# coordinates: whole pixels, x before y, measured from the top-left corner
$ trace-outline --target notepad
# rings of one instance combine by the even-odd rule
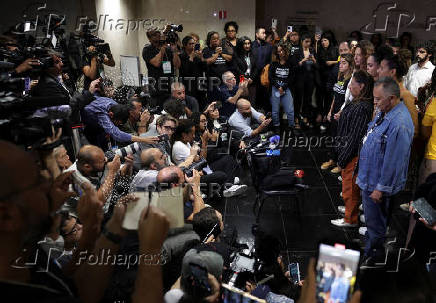
[[[163,211],[168,218],[170,223],[170,228],[183,227],[184,223],[183,202],[183,188],[179,186],[164,191],[156,192],[134,192],[134,195],[139,198],[137,201],[131,202],[128,204],[122,227],[128,230],[137,230],[141,212],[148,206],[150,200],[150,205],[158,208]]]

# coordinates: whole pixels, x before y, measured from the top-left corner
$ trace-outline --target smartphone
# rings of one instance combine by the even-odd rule
[[[200,49],[200,45],[201,44],[197,43],[194,48],[194,51],[199,51]]]
[[[277,24],[278,20],[276,19],[272,19],[271,29],[272,28],[276,28],[277,30]]]
[[[359,251],[349,249],[345,249],[345,246],[337,244],[334,247],[326,244],[320,244],[319,249],[319,254],[316,269],[316,294],[317,302],[323,302],[327,297],[333,302],[347,302],[353,290],[355,283],[360,255]]]
[[[289,32],[293,32],[293,26],[287,26],[287,31]]]
[[[240,75],[239,83],[240,82],[241,83],[245,81],[245,79],[244,75]]]
[[[300,276],[299,263],[291,263],[288,265],[288,269],[293,282],[296,284],[301,280]]]
[[[420,198],[415,201],[412,202],[412,206],[413,206],[420,217],[426,220],[428,224],[433,225],[436,223],[436,210],[432,208],[432,207],[427,201],[425,198]]]
[[[190,269],[192,275],[187,279],[190,279],[192,284],[195,285],[196,290],[203,294],[205,296],[209,295],[211,292],[211,287],[208,281],[208,273],[207,269],[197,264],[193,263],[189,263]]]

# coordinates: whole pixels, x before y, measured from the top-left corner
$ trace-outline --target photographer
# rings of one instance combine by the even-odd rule
[[[205,91],[199,89],[200,79],[203,78],[203,73],[206,69],[206,63],[203,59],[200,49],[200,44],[194,40],[194,38],[190,36],[187,36],[182,39],[183,50],[181,54],[180,53],[181,66],[179,70],[179,74],[180,78],[186,89],[187,93],[195,98],[200,102],[204,103],[205,99]],[[202,109],[206,104],[201,104]]]
[[[126,123],[120,127],[120,130],[133,135],[137,136],[143,133],[147,132],[148,124],[150,123],[151,117],[150,113],[146,110],[143,110],[142,103],[137,97],[133,97],[128,101],[129,117]]]
[[[62,72],[63,64],[61,54],[51,51],[49,52],[51,58],[49,66],[44,66],[39,80],[37,85],[31,90],[31,95],[35,97],[53,97],[66,98],[70,99],[73,93],[72,89],[66,86],[62,78]]]
[[[268,125],[271,123],[271,119],[267,119],[264,115],[258,112],[253,108],[248,100],[244,99],[239,99],[236,104],[237,109],[230,117],[228,122],[231,127],[236,130],[243,133],[244,137],[254,137],[267,130]],[[252,119],[256,120],[257,123],[259,123],[259,126],[252,130]]]
[[[118,173],[122,175],[127,175],[131,166],[132,161],[129,155],[126,158],[126,163],[120,171],[121,165],[120,158],[117,154],[112,161],[108,162],[102,149],[96,146],[90,145],[83,145],[79,151],[76,162],[64,171],[75,171],[80,176],[89,180],[89,183],[93,184],[97,191],[98,198],[104,203],[109,199],[113,189],[115,179]],[[79,184],[75,182],[73,188],[80,196],[82,191]]]
[[[125,236],[125,232],[121,227],[126,208],[126,200],[120,202],[113,216],[106,225],[100,236],[100,227],[102,216],[102,203],[92,187],[85,184],[83,188],[85,192],[79,202],[79,217],[83,225],[82,234],[77,248],[73,254],[71,262],[61,271],[43,251],[38,249],[37,242],[41,240],[51,227],[52,215],[70,194],[67,191],[70,174],[65,174],[55,180],[52,184],[40,175],[39,169],[30,155],[14,145],[0,141],[1,150],[0,159],[1,172],[0,177],[3,185],[0,190],[0,240],[0,261],[3,265],[0,275],[0,286],[3,291],[2,300],[10,302],[50,302],[78,302],[78,297],[83,302],[99,302],[108,284],[113,268],[111,263],[102,262],[97,264],[80,259],[81,252],[90,253],[96,256],[103,250],[109,252],[114,259],[120,244],[114,240],[113,235]],[[139,239],[139,253],[144,254],[155,254],[159,252],[168,229],[169,222],[165,215],[153,206],[143,212],[140,219],[138,231]],[[162,289],[161,268],[157,266],[148,266],[140,264],[135,290],[132,296],[133,302],[137,302],[146,295],[148,299],[156,302],[163,297]],[[10,266],[12,261],[15,266]]]
[[[232,197],[241,194],[247,190],[247,186],[234,184],[235,182],[235,169],[237,166],[234,159],[231,156],[227,155],[212,163],[203,170],[208,174],[201,176],[201,182],[208,184],[217,184],[224,185],[226,181],[229,184],[233,184],[230,188],[225,188],[223,191],[223,197]],[[195,124],[190,120],[180,120],[174,135],[175,142],[173,146],[172,155],[173,161],[178,164],[184,161],[191,154],[191,146],[194,142],[195,130]],[[207,130],[202,134],[201,145],[201,155],[203,158],[207,158],[207,140],[209,137]],[[196,162],[200,160],[196,158]]]
[[[99,97],[94,101],[87,105],[82,112],[82,116],[85,127],[84,133],[89,142],[94,145],[97,145],[105,151],[109,149],[110,139],[120,142],[127,143],[134,142],[153,143],[157,141],[157,138],[153,137],[140,137],[123,132],[117,127],[126,123],[129,116],[129,112],[127,106],[116,103],[112,98],[113,97],[114,89],[110,80],[105,80],[100,84],[103,88],[104,97]]]
[[[178,120],[169,115],[161,115],[156,121],[155,125],[150,126],[149,131],[140,135],[142,137],[159,137],[163,139],[157,142],[148,144],[142,143],[140,144],[141,150],[145,150],[148,148],[156,148],[160,149],[163,154],[165,154],[166,160],[166,164],[168,165],[172,164],[171,159],[171,142],[172,136],[175,132]],[[137,171],[140,168],[139,155],[135,154],[134,157],[134,167]]]
[[[176,43],[173,41],[167,41],[165,35],[156,30],[151,30],[147,32],[147,37],[151,43],[143,47],[142,56],[146,64],[148,72],[148,77],[154,79],[157,88],[153,93],[159,100],[159,104],[163,104],[163,101],[168,97],[169,93],[168,87],[170,80],[175,74],[175,69],[180,68],[181,64]],[[168,88],[163,88],[164,84]]]
[[[104,78],[105,74],[104,73],[104,69],[103,64],[112,67],[116,66],[114,60],[108,44],[103,45],[107,45],[104,50],[104,53],[98,53],[98,46],[91,45],[86,48],[86,53],[83,58],[83,65],[82,69],[84,76],[84,88],[86,91],[89,87],[90,83],[98,78]]]

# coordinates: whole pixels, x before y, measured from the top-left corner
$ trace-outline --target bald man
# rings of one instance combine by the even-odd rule
[[[166,155],[158,148],[149,148],[142,151],[140,156],[141,160],[142,169],[138,171],[133,180],[130,187],[132,191],[143,190],[148,190],[149,186],[154,184],[158,181],[156,180],[159,170],[163,169],[166,165]]]
[[[76,171],[79,176],[88,179],[94,186],[97,190],[97,194],[100,200],[105,203],[110,196],[113,188],[115,178],[120,169],[120,159],[117,154],[112,161],[107,163],[105,155],[102,149],[93,145],[84,145],[79,151],[76,162],[67,169],[66,172],[71,171]],[[73,186],[75,191],[81,196],[82,191],[79,185],[75,182]],[[107,165],[107,171],[105,169]]]
[[[256,111],[251,105],[250,101],[243,99],[239,99],[236,104],[237,109],[230,117],[228,121],[229,124],[233,129],[243,133],[244,137],[254,137],[265,131],[267,127],[270,123],[272,119],[267,119],[264,115]],[[260,125],[256,128],[252,129],[251,125],[253,121],[251,120],[253,119]]]

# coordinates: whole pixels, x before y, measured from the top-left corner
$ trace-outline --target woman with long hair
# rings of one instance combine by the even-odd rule
[[[355,70],[360,70],[358,69],[365,71],[367,70],[367,65],[366,67],[368,57],[372,54],[374,53],[374,47],[372,43],[367,40],[363,40],[359,42],[359,43],[356,47],[354,55],[354,61]]]
[[[296,120],[295,125],[296,129],[300,129],[300,123],[303,123],[307,126],[311,126],[313,118],[312,95],[315,86],[316,70],[318,68],[314,50],[312,47],[312,42],[310,34],[303,34],[301,40],[301,49],[298,50],[295,55],[295,59],[297,63],[296,78],[295,114]]]
[[[284,44],[280,43],[277,47],[274,47],[273,54],[275,58],[274,62],[271,63],[269,70],[269,81],[271,84],[271,91],[270,100],[272,108],[272,119],[275,133],[280,133],[280,119],[279,114],[280,106],[281,104],[287,116],[288,123],[288,127],[292,130],[294,126],[294,111],[293,98],[289,88],[289,84],[293,76],[292,66],[288,59],[289,57],[288,49]]]
[[[352,75],[354,67],[354,60],[352,54],[345,54],[341,56],[339,67],[339,71],[337,81],[333,88],[333,100],[329,112],[327,116],[327,120],[331,123],[330,129],[332,138],[336,138],[337,132],[338,122],[333,118],[335,114],[339,112],[342,106],[345,101],[345,95],[347,87]],[[335,148],[334,147],[330,153],[330,157],[329,161],[325,162],[321,166],[321,170],[326,170],[334,166],[332,173],[340,173],[340,168],[336,166],[337,156]]]
[[[354,99],[346,105],[342,111],[339,121],[337,135],[341,142],[337,145],[338,159],[337,164],[342,170],[342,194],[345,204],[345,208],[340,206],[339,211],[346,213],[343,219],[331,220],[331,224],[342,227],[357,227],[359,210],[358,205],[360,198],[360,189],[356,184],[356,180],[357,174],[354,174],[358,159],[358,152],[363,138],[366,133],[368,123],[372,120],[373,106],[372,94],[373,88],[373,80],[364,70],[357,70],[354,74],[350,84],[350,92]]]
[[[198,81],[203,75],[203,73],[206,69],[206,64],[203,60],[199,45],[191,35],[185,36],[182,40],[182,53],[180,54],[181,66],[179,70],[179,76],[186,89],[186,94],[195,97],[199,103],[201,108],[205,106],[205,92],[198,90]],[[194,77],[195,81],[191,81]]]
[[[326,117],[328,110],[328,106],[332,99],[332,87],[330,87],[328,79],[334,66],[338,61],[339,54],[336,40],[333,33],[330,31],[325,31],[321,36],[321,46],[318,51],[317,56],[319,66],[320,78],[320,82],[317,88],[317,113],[316,122],[321,124]]]
[[[236,48],[236,52],[234,57],[234,61],[236,72],[235,76],[237,76],[238,82],[241,76],[248,82],[249,98],[252,104],[255,104],[256,88],[254,81],[257,77],[259,72],[257,67],[255,58],[251,47],[252,41],[247,37],[245,36],[238,40]]]
[[[207,71],[206,73],[207,77],[217,77],[218,79],[222,79],[222,75],[227,71],[232,70],[232,58],[233,54],[229,53],[228,49],[221,46],[220,38],[218,32],[212,31],[207,34],[206,44],[208,45],[203,49],[202,53],[207,65]]]

